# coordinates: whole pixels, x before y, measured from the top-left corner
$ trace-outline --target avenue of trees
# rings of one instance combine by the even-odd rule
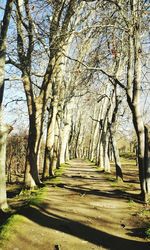
[[[44,180],[55,175],[55,170],[71,158],[86,158],[110,173],[110,160],[114,160],[116,168],[116,180],[123,180],[123,170],[121,166],[117,141],[117,135],[120,127],[124,128],[123,120],[128,114],[131,118],[136,137],[137,157],[141,195],[142,201],[147,201],[150,193],[150,134],[149,125],[143,112],[149,89],[148,74],[149,67],[148,63],[149,35],[148,25],[149,21],[149,6],[148,1],[140,0],[129,0],[125,1],[119,0],[57,0],[8,0],[0,6],[1,19],[0,36],[0,208],[3,210],[7,208],[6,181],[6,171],[8,181],[11,181],[11,164],[15,165],[14,173],[24,173],[24,188],[42,187]],[[22,109],[22,113],[27,106],[28,115],[26,119],[26,132],[21,128],[21,133],[15,137],[13,133],[13,125],[4,124],[4,118],[6,114],[3,104],[5,100],[4,90],[9,82],[13,82],[10,89],[15,85],[19,86],[18,91],[18,100],[10,96],[12,105],[18,102]],[[6,160],[6,146],[8,134],[12,131],[12,135],[8,141]],[[23,91],[26,99],[23,103],[21,91]],[[22,86],[17,83],[22,82]]]

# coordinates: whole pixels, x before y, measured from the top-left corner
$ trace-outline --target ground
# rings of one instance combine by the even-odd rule
[[[36,250],[40,249],[45,250],[95,250],[99,249],[130,250],[138,250],[150,249],[150,244],[148,239],[144,238],[142,226],[149,218],[148,205],[144,205],[138,198],[139,188],[139,184],[137,178],[137,167],[133,165],[130,169],[124,168],[124,176],[125,182],[118,184],[111,174],[107,174],[96,168],[91,162],[80,160],[72,160],[60,178],[47,183],[47,186],[44,190],[44,199],[42,203],[37,204],[33,202],[30,206],[20,210],[12,223],[9,236],[3,243],[1,249],[6,250]],[[112,172],[115,170],[112,167]]]

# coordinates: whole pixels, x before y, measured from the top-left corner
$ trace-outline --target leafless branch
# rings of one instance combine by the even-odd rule
[[[26,100],[22,98],[18,99],[14,99],[8,102],[4,105],[5,108],[10,104],[14,102],[16,103],[21,102],[26,102]]]

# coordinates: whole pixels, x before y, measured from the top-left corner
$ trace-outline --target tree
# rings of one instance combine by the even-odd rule
[[[145,160],[146,162],[145,155],[145,139],[144,124],[141,110],[140,106],[141,86],[141,56],[142,50],[141,45],[142,23],[142,19],[144,15],[144,11],[145,5],[142,1],[137,0],[133,0],[123,5],[120,0],[117,2],[120,15],[124,20],[127,31],[127,36],[125,42],[126,46],[127,72],[127,82],[126,86],[121,83],[117,77],[116,83],[124,89],[126,93],[127,101],[131,111],[132,115],[133,122],[137,137],[138,143],[138,159],[139,175],[142,199],[147,202],[147,195],[149,195],[149,175],[147,174]],[[124,9],[128,10],[128,16],[124,11]]]
[[[120,62],[123,68],[122,74],[118,74],[114,71],[105,66],[105,68],[99,67],[88,67],[85,63],[84,65],[87,69],[92,70],[96,70],[106,75],[108,78],[113,80],[113,84],[119,85],[126,94],[127,101],[131,111],[132,115],[133,124],[136,132],[138,143],[138,156],[139,176],[141,192],[141,196],[144,201],[146,201],[149,194],[149,175],[145,167],[145,139],[144,124],[142,114],[140,107],[141,85],[142,82],[141,77],[141,57],[142,53],[141,42],[141,36],[144,31],[143,25],[146,19],[145,16],[147,5],[147,3],[140,0],[135,0],[124,2],[120,0],[115,1],[111,1],[111,7],[109,0],[104,0],[104,6],[102,6],[102,1],[99,2],[99,7],[105,9],[104,15],[111,13],[110,23],[108,25],[108,17],[105,26],[109,32],[113,28],[112,34],[114,34],[113,38],[113,42],[110,47],[110,40],[108,40],[108,49],[111,53],[111,58],[120,58]],[[100,28],[100,35],[101,32],[105,35]],[[109,12],[105,11],[107,7]],[[122,75],[124,81],[121,80]],[[113,59],[112,61],[112,67],[113,65]],[[120,47],[120,42],[122,44]]]
[[[110,135],[112,147],[114,158],[116,170],[116,180],[123,180],[123,175],[121,165],[120,159],[119,152],[117,145],[116,137],[117,123],[116,118],[117,120],[117,115],[120,103],[121,103],[121,99],[120,101],[119,98],[117,94],[117,86],[115,86],[114,97],[114,106],[112,112],[112,116],[111,121],[110,121],[108,126],[109,126]]]
[[[6,50],[6,46],[7,34],[10,20],[11,16],[12,8],[14,0],[7,0],[3,18],[1,25],[0,38],[0,209],[4,210],[8,208],[6,194],[5,170],[6,154],[6,145],[7,137],[8,133],[13,129],[9,126],[3,123],[2,110],[2,106],[4,90],[4,78],[5,70]]]
[[[26,96],[29,116],[29,130],[28,147],[26,163],[25,185],[30,187],[36,185],[42,185],[38,175],[39,165],[39,161],[40,147],[43,130],[43,124],[45,116],[45,112],[51,95],[52,86],[54,83],[56,91],[61,83],[61,78],[58,77],[59,71],[61,67],[63,53],[62,53],[65,48],[68,39],[68,35],[64,36],[64,32],[66,32],[69,27],[70,19],[74,14],[77,4],[75,0],[70,0],[66,6],[61,0],[60,5],[53,3],[48,3],[50,11],[49,13],[44,13],[46,19],[44,20],[49,27],[49,31],[45,38],[46,42],[42,40],[43,30],[43,26],[45,23],[36,24],[33,19],[30,1],[16,1],[16,14],[17,36],[17,54],[19,61],[18,65],[10,58],[9,62],[19,67],[22,73],[22,79]],[[36,57],[37,46],[41,43],[44,48],[44,52],[47,45],[47,40],[49,45],[48,49],[46,49],[46,53],[48,53],[46,69],[42,76],[41,86],[38,86],[38,90],[34,92],[34,86],[38,85],[34,82],[36,76],[33,72],[36,67],[37,62],[33,62]],[[52,16],[52,18],[47,18],[47,15]],[[35,45],[37,41],[38,45]]]

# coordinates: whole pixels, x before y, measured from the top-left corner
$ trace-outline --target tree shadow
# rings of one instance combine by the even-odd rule
[[[23,187],[23,185],[19,185],[21,186],[18,186],[13,189],[13,188],[9,190],[7,190],[7,198],[13,198],[17,196],[17,194],[18,196],[21,191]],[[15,182],[15,184],[16,184],[16,183]]]
[[[1,209],[0,212],[0,226],[4,224],[2,223],[6,223],[5,222],[10,216],[11,215],[10,212],[6,212],[8,213],[2,211]]]
[[[146,238],[146,235],[145,230],[146,232],[146,227],[141,227],[143,228],[135,228],[128,230],[129,232],[127,234],[134,237],[145,238]]]
[[[93,228],[89,226],[76,221],[74,221],[65,217],[59,216],[53,213],[48,212],[44,209],[39,210],[38,208],[34,207],[29,207],[19,212],[21,213],[18,213],[26,217],[36,223],[44,227],[45,227],[56,230],[79,238],[80,239],[85,240],[98,246],[99,246],[112,250],[118,250],[122,249],[129,250],[135,250],[133,249],[140,250],[146,250],[149,248],[149,244],[144,242],[135,241],[127,239],[122,238]]]
[[[81,188],[79,185],[75,186],[69,185],[71,186],[64,184],[66,183],[62,183],[58,184],[55,184],[55,186],[62,188],[64,188],[74,192],[76,192],[82,195],[84,194],[89,195],[95,195],[101,197],[112,198],[123,199],[128,200],[126,201],[132,200],[137,203],[142,203],[143,205],[143,202],[141,198],[140,194],[137,194],[129,193],[123,190],[117,189],[115,189],[107,191],[101,191],[98,189],[91,189],[93,190],[83,187],[85,188]]]
[[[139,181],[137,180],[131,180],[127,179],[129,180],[124,180],[124,183],[139,184]]]
[[[72,178],[77,180],[78,179],[84,180],[95,181],[93,180],[97,181],[101,181],[103,180],[99,177],[91,176],[89,174],[88,178],[87,176],[77,175],[71,175],[63,174],[63,177],[70,178],[68,179]]]

